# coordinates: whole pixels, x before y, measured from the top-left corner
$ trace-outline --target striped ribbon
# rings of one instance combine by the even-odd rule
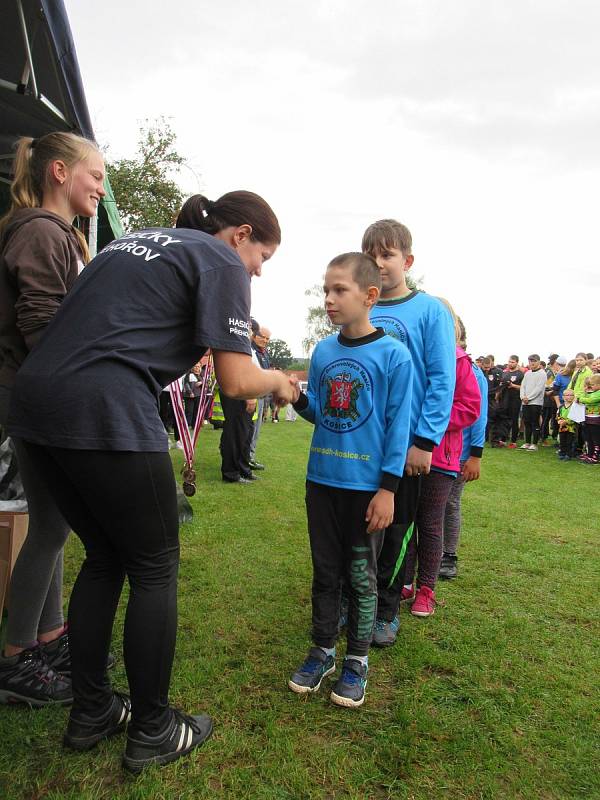
[[[185,463],[184,470],[193,470],[195,448],[201,427],[212,403],[215,382],[212,357],[208,358],[202,381],[197,412],[192,434],[189,430],[185,413],[184,402],[179,381],[175,381],[169,385],[169,390],[175,417],[175,421],[184,452]]]

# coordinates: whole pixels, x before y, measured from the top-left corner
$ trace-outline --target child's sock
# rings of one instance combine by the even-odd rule
[[[364,656],[356,655],[348,653],[347,652],[346,659],[346,660],[351,659],[357,661],[361,663],[361,665],[368,667],[368,655]]]
[[[336,649],[335,647],[331,648],[327,648],[319,646],[320,649],[324,652],[327,657],[331,656],[331,657],[335,658],[336,654]]]

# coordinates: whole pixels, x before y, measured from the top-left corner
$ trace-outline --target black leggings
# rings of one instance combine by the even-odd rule
[[[113,699],[106,668],[114,618],[126,575],[130,586],[124,629],[124,659],[132,700],[133,725],[151,735],[159,734],[170,721],[168,694],[175,644],[177,620],[177,577],[179,558],[178,516],[174,475],[168,453],[146,453],[75,450],[40,446],[24,442],[33,464],[46,481],[60,511],[84,544],[86,555],[71,595],[68,619],[74,701],[73,711],[94,715],[101,713]]]

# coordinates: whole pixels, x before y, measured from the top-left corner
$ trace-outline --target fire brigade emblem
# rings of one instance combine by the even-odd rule
[[[324,368],[319,378],[320,416],[320,425],[335,433],[347,433],[356,429],[366,422],[373,410],[373,382],[367,369],[352,358],[334,360]]]
[[[371,316],[371,322],[374,326],[383,328],[386,334],[396,339],[406,346],[409,347],[409,337],[407,329],[403,322],[397,318],[392,316],[378,315]]]
[[[341,418],[350,418],[354,421],[361,417],[357,407],[357,402],[359,390],[365,388],[358,378],[352,380],[352,376],[348,373],[342,373],[332,378],[327,378],[327,385],[328,388],[325,405],[323,409],[323,415]]]

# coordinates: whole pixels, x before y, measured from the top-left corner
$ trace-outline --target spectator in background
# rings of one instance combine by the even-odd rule
[[[580,460],[584,463],[590,465],[596,465],[600,464],[600,374],[594,373],[587,377],[584,382],[584,391],[579,401],[585,405],[585,422],[583,426],[587,452],[587,455],[581,456]]]
[[[570,381],[575,365],[574,360],[567,365],[567,361],[565,357],[559,356],[556,361],[557,372],[552,386],[554,394],[554,401],[557,408],[559,408],[563,403],[563,393]]]
[[[559,354],[551,354],[546,365],[541,362],[545,370],[547,377],[542,410],[541,435],[541,440],[542,446],[547,446],[547,441],[550,436],[555,439],[557,435],[556,407],[554,400],[554,392],[553,385],[556,375],[557,368],[556,363]]]
[[[557,419],[559,431],[559,444],[558,459],[564,461],[568,461],[574,457],[575,449],[576,423],[569,418],[569,412],[575,398],[573,390],[566,388],[563,394],[564,403],[559,408],[557,412]]]
[[[491,443],[492,447],[501,447],[505,446],[506,428],[506,414],[501,399],[500,391],[502,387],[502,371],[493,364],[492,357],[487,356],[482,359],[482,370],[487,381],[488,393],[488,421],[486,435],[486,439]]]
[[[592,370],[587,364],[587,354],[583,352],[578,352],[575,358],[575,370],[572,376],[569,384],[569,388],[573,389],[576,401],[579,401],[580,396],[583,394],[585,378],[592,374]]]
[[[521,407],[520,388],[523,378],[523,373],[519,366],[519,357],[513,354],[509,356],[506,369],[502,376],[504,405],[510,428],[510,442],[507,446],[512,449],[516,448],[516,444],[519,432],[519,418]]]
[[[252,347],[259,364],[262,369],[270,369],[270,361],[267,349],[272,334],[268,328],[261,326],[257,324],[257,328],[255,332],[253,328]],[[264,465],[256,460],[256,449],[258,440],[264,417],[265,405],[268,401],[268,396],[258,398],[257,412],[253,430],[250,448],[250,466],[253,471],[257,471],[264,470]]]
[[[201,376],[202,368],[199,362],[184,376],[183,383],[183,394],[185,413],[187,423],[190,428],[194,428],[200,400]]]
[[[533,354],[528,357],[529,371],[525,373],[521,384],[520,395],[523,406],[523,417],[525,429],[525,442],[520,449],[528,451],[537,451],[540,432],[540,421],[547,376],[545,371],[542,367],[539,355]]]

